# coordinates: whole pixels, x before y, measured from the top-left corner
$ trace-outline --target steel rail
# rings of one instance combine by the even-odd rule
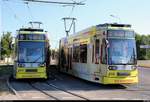
[[[38,88],[31,83],[29,83],[30,86],[37,90],[50,97],[56,100],[60,100],[58,98],[53,96],[48,93],[47,93],[41,89],[39,88]]]
[[[7,85],[14,95],[15,95],[19,98],[21,98],[21,97],[15,89],[11,84],[10,79],[12,77],[8,77],[10,78],[7,78]]]
[[[58,87],[56,85],[52,84],[48,83],[50,82],[45,82],[46,84],[58,90],[61,90],[62,91],[70,94],[81,98],[85,100],[89,100],[89,99],[82,96],[68,91]]]

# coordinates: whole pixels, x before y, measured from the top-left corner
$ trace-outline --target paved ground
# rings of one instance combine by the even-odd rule
[[[93,100],[100,100],[107,99],[112,100],[112,99],[116,100],[117,99],[122,100],[126,99],[127,100],[136,100],[140,99],[145,100],[147,99],[150,100],[150,77],[150,69],[144,68],[139,68],[139,84],[135,85],[116,85],[105,85],[97,84],[81,80],[78,79],[74,77],[69,77],[66,75],[64,75],[62,74],[58,76],[60,81],[54,80],[50,82],[58,86],[66,89],[66,90],[74,92],[86,97]]]
[[[150,68],[150,60],[138,60],[137,65],[139,66],[146,67]]]
[[[75,94],[90,100],[150,100],[150,68],[138,68],[139,70],[139,84],[135,85],[111,85],[104,85],[93,83],[87,81],[81,80],[77,78],[64,74],[55,72],[54,74],[56,78],[55,81],[53,78],[48,80],[47,82],[59,88]],[[28,84],[27,82],[19,81],[15,81],[11,83],[12,85],[18,93],[19,95],[19,97],[15,95],[9,94],[8,94],[1,96],[0,97],[1,100],[15,100],[19,99],[26,100],[26,99],[33,100],[53,100],[53,98],[45,94],[40,92],[40,91],[35,89]],[[76,97],[69,95],[61,90],[57,90],[53,88],[51,88],[43,81],[35,81],[35,86],[40,87],[41,90],[44,90],[44,92],[51,95],[56,97],[61,100],[65,100],[69,99],[70,100],[74,98],[75,99],[80,100],[80,98],[76,96]]]

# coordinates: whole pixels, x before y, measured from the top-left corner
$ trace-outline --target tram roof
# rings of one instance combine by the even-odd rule
[[[106,23],[104,24],[100,24],[95,26],[98,27],[129,27],[130,29],[131,25],[129,24],[124,24],[112,23]]]
[[[94,26],[92,26],[82,30],[83,31],[80,31],[74,34],[72,34],[66,37],[62,38],[62,40],[65,40],[66,38],[70,38],[74,37],[72,38],[76,37],[79,38],[77,37],[82,36],[88,34],[90,32],[91,35],[94,35],[96,31],[96,29],[102,28],[111,29],[126,29],[124,30],[129,29],[131,29],[131,25],[129,24],[125,24],[111,23],[103,23],[105,24],[101,24]]]
[[[36,31],[43,32],[44,30],[43,29],[31,28],[22,28],[18,30],[21,31]]]
[[[46,34],[48,32],[43,30],[44,29],[36,28],[19,28],[21,29],[17,30],[19,34],[32,34],[30,33],[39,34]]]

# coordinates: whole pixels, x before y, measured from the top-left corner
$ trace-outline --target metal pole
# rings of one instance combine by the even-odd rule
[[[73,26],[74,26],[73,29],[73,34],[75,34],[75,22],[76,18],[64,17],[66,18],[62,18],[64,21],[64,25],[66,33],[66,36],[68,36],[70,31],[72,27]],[[66,20],[71,20],[71,24],[68,30],[67,29],[66,25],[67,27]]]
[[[68,32],[66,28],[66,20],[67,19],[63,18],[64,20],[64,24],[66,35],[67,36],[68,36]]]
[[[73,34],[75,34],[75,21],[73,21],[73,27],[74,25]]]

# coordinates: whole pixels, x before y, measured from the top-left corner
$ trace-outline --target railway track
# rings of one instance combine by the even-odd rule
[[[61,88],[57,85],[56,85],[49,81],[43,81],[45,82],[37,81],[27,81],[22,83],[24,84],[20,84],[21,83],[23,82],[21,81],[13,81],[7,80],[7,84],[13,93],[15,96],[16,94],[17,99],[20,100],[25,100],[27,97],[29,100],[33,99],[30,95],[32,94],[30,93],[32,93],[35,97],[37,92],[40,95],[36,96],[38,97],[38,96],[43,95],[47,97],[43,98],[38,98],[38,101],[39,100],[43,100],[43,99],[50,100],[91,100],[92,98],[89,99],[89,97],[87,98],[78,94],[75,93],[71,91],[65,90],[65,89],[61,87]],[[133,93],[138,92],[135,94],[137,94],[141,95],[142,93],[142,91],[150,91],[150,90],[148,90],[144,89],[139,86],[133,86],[123,85],[127,88],[124,89],[124,91],[129,91]],[[17,84],[19,83],[20,85],[19,86],[24,88],[23,92],[20,92],[22,91],[17,89],[18,85]],[[27,89],[23,86],[25,85],[25,87],[27,83],[32,89],[32,90]],[[144,95],[143,93],[143,97],[150,95],[146,93]],[[23,95],[27,95],[26,97]],[[113,99],[115,98],[111,98],[109,99]],[[37,98],[36,99],[34,98],[36,101],[37,99]],[[30,94],[29,93],[31,94],[29,95],[26,94]],[[122,90],[121,88],[120,90]]]
[[[35,89],[48,96],[56,100],[60,100],[58,98],[54,96],[47,92],[46,92],[43,90],[35,86],[33,83],[29,82],[29,86],[30,85]]]
[[[21,97],[12,85],[11,86],[11,81],[10,80],[12,79],[8,78],[7,79],[7,85],[12,93],[15,95],[16,95],[16,96],[19,100]]]
[[[77,94],[70,92],[69,92],[66,90],[60,88],[48,82],[34,82],[36,83],[32,83],[31,85],[36,88],[36,89],[41,91],[58,99],[55,100],[69,100],[67,99],[72,100],[89,100],[89,99]]]
[[[58,87],[55,85],[48,82],[46,82],[46,84],[58,90],[60,90],[67,93],[78,97],[85,100],[90,100],[87,98],[82,96],[68,91]]]
[[[141,87],[142,86],[131,86],[125,85],[123,86],[127,88],[124,90],[129,91],[150,91],[150,89]]]
[[[13,94],[16,95],[17,99],[21,100],[28,99],[32,99],[32,96],[29,94],[34,93],[31,95],[35,94],[34,97],[37,93],[38,94],[37,97],[40,96],[39,94],[46,96],[45,98],[47,98],[49,100],[90,100],[80,95],[70,92],[69,92],[66,90],[60,88],[46,81],[47,82],[41,82],[37,81],[39,82],[31,81],[23,82],[23,83],[19,81],[18,83],[18,81],[14,81],[9,79],[7,82],[8,85]],[[23,89],[19,89],[20,86]]]
[[[33,85],[31,84],[33,83],[27,82],[26,82],[22,84],[20,84],[21,82],[12,81],[8,80],[7,83],[8,86],[14,95],[16,95],[17,99],[20,100],[27,100],[25,99],[29,100],[33,99],[38,100],[36,99],[41,100],[59,100],[59,99],[49,94],[44,92],[44,91],[37,88]],[[17,88],[19,87],[22,87],[22,89]],[[27,87],[28,85],[28,89]]]

